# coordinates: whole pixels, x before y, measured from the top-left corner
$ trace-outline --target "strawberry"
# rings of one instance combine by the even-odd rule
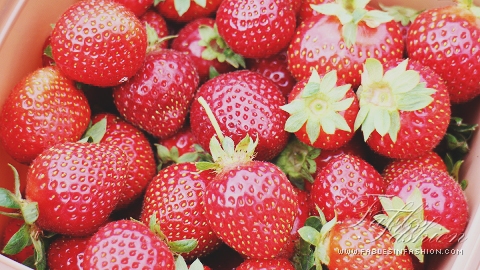
[[[294,33],[296,25],[296,16],[295,12],[291,7],[290,1],[272,0],[223,0],[217,11],[215,20],[218,28],[218,32],[232,50],[234,52],[248,58],[263,58],[275,55],[287,47]]]
[[[153,50],[157,48],[168,48],[169,44],[167,39],[162,41],[163,38],[167,38],[169,34],[169,29],[166,20],[157,12],[153,9],[148,9],[144,14],[139,17],[140,21],[145,24],[147,33],[148,42],[148,46],[147,50]],[[154,30],[155,33],[150,33],[148,32]]]
[[[360,78],[362,71],[362,65],[368,57],[374,57],[383,62],[403,58],[404,44],[397,22],[392,21],[392,17],[381,11],[372,9],[367,6],[368,1],[356,1],[337,1],[333,3],[326,3],[310,6],[316,11],[322,14],[307,18],[300,23],[288,48],[288,58],[289,68],[295,78],[299,81],[307,78],[311,75],[312,69],[316,69],[319,74],[324,74],[331,70],[337,70],[338,76],[355,89],[360,85]]]
[[[219,126],[224,135],[232,138],[236,144],[248,134],[253,138],[258,137],[259,144],[256,150],[256,160],[269,160],[278,155],[287,143],[289,135],[284,129],[287,113],[280,109],[280,106],[285,105],[285,99],[278,88],[273,82],[256,72],[245,70],[241,70],[220,75],[206,82],[199,88],[190,110],[190,123],[192,131],[197,138],[199,144],[205,149],[209,149],[210,138],[215,135],[215,128],[210,122],[208,116],[198,100],[201,97],[205,99],[219,121]]]
[[[311,202],[315,208],[311,210],[315,212],[319,208],[324,214],[327,219],[333,219],[336,215],[340,221],[357,218],[369,220],[380,211],[381,205],[378,196],[384,194],[386,186],[382,177],[370,164],[361,158],[347,154],[342,154],[332,158],[326,166],[317,174],[310,192],[310,198]]]
[[[77,269],[84,269],[83,266],[84,253],[88,242],[91,237],[72,237],[60,235],[52,240],[49,245],[47,250],[48,266],[50,270]]]
[[[166,138],[172,136],[184,125],[190,105],[193,99],[199,83],[199,78],[195,68],[189,57],[182,53],[169,49],[159,49],[148,54],[144,64],[135,76],[128,81],[114,88],[113,94],[114,98],[114,102],[120,114],[129,122],[143,130],[158,138]]]
[[[128,169],[127,175],[125,181],[125,186],[124,191],[121,195],[118,203],[117,208],[123,208],[142,195],[146,187],[150,181],[156,174],[156,165],[153,151],[150,143],[147,137],[137,128],[113,114],[109,113],[102,113],[95,116],[92,120],[93,124],[98,123],[101,119],[106,119],[106,130],[100,142],[103,143],[117,146],[127,155]]]
[[[480,55],[479,50],[473,48],[480,46],[480,42],[476,36],[479,30],[477,14],[478,7],[472,4],[474,1],[466,0],[459,0],[456,5],[449,5],[445,7],[434,8],[426,10],[419,15],[410,26],[407,42],[407,52],[409,57],[433,69],[439,76],[445,80],[450,97],[452,103],[461,103],[472,99],[480,94],[480,85],[477,74],[480,70],[480,62],[476,60]]]
[[[359,109],[358,100],[350,84],[344,84],[337,80],[337,71],[331,71],[321,77],[314,69],[308,81],[304,80],[296,84],[289,96],[288,104],[280,107],[291,115],[285,123],[285,130],[294,134],[301,141],[316,148],[327,149],[333,149],[341,147],[351,140],[354,134],[353,126]]]
[[[386,189],[385,196],[381,200],[385,213],[374,216],[376,220],[387,228],[395,239],[400,249],[407,248],[423,263],[423,253],[419,250],[439,250],[448,248],[455,244],[463,234],[469,219],[467,202],[464,194],[459,184],[447,172],[427,167],[421,167],[414,170],[406,170],[391,181]]]
[[[28,164],[44,150],[59,143],[78,141],[87,128],[90,120],[91,110],[85,95],[76,87],[74,82],[64,76],[59,69],[53,66],[47,66],[36,70],[30,73],[15,85],[6,100],[0,113],[0,143],[12,158],[21,163]]]
[[[203,82],[209,79],[211,75],[211,69],[220,74],[232,71],[237,67],[244,66],[243,60],[237,55],[227,55],[231,52],[221,40],[215,29],[215,20],[211,18],[199,18],[188,23],[183,27],[179,31],[176,38],[172,41],[171,48],[175,50],[183,52],[190,56],[197,69],[200,78]]]
[[[287,98],[289,94],[297,82],[293,76],[288,69],[288,64],[286,50],[280,52],[267,58],[256,58],[247,60],[247,67],[249,70],[257,72],[270,79],[277,84],[284,96]]]
[[[450,120],[451,111],[448,91],[442,79],[429,68],[411,59],[391,61],[383,66],[377,59],[369,58],[365,63],[362,75],[362,84],[356,92],[360,102],[360,110],[355,121],[355,129],[361,128],[365,140],[372,150],[384,156],[392,158],[412,158],[427,153],[438,145],[446,133]]]
[[[121,269],[130,267],[142,269],[175,270],[175,265],[173,253],[169,249],[166,243],[164,242],[144,224],[133,220],[120,220],[108,223],[100,228],[90,239],[87,245],[84,255],[84,269]]]
[[[34,255],[35,250],[33,244],[28,245],[18,252],[16,250],[10,249],[9,242],[10,240],[14,240],[13,236],[25,225],[25,221],[21,219],[12,218],[7,221],[1,238],[2,254],[3,255],[13,260],[23,264],[28,265],[27,259],[30,260]]]
[[[297,15],[297,17],[299,21],[300,22],[310,17],[315,16],[320,14],[312,8],[312,5],[317,5],[325,3],[332,3],[336,1],[334,0],[302,0]]]
[[[239,270],[260,270],[258,269],[265,270],[295,270],[294,266],[292,264],[288,259],[280,258],[275,258],[271,259],[248,259],[246,260],[236,268],[234,269]]]
[[[125,6],[129,9],[138,17],[142,16],[152,5],[153,7],[154,0],[112,0]]]
[[[192,251],[182,255],[186,260],[192,260],[198,257],[204,256],[211,252],[218,247],[221,242],[211,229],[205,214],[204,202],[203,198],[206,187],[214,176],[213,171],[199,171],[193,162],[185,162],[171,165],[159,171],[147,188],[144,198],[140,220],[146,224],[149,222],[152,215],[156,214],[158,223],[165,237],[170,241],[174,241],[188,239],[197,239],[197,247]]]
[[[134,75],[142,65],[145,58],[147,43],[147,38],[144,26],[131,10],[119,3],[107,0],[88,0],[75,3],[64,12],[56,22],[51,37],[52,54],[56,64],[67,77],[76,81],[101,87],[116,86]]]
[[[170,20],[175,22],[182,23],[186,23],[202,17],[208,17],[216,12],[222,0],[185,0],[181,1],[175,0],[155,0],[154,4],[157,10],[161,15]]]

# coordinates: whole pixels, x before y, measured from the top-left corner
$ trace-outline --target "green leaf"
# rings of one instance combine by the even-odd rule
[[[51,45],[47,45],[44,50],[43,54],[52,59],[53,59],[52,49]]]
[[[379,10],[370,10],[363,16],[362,21],[363,21],[371,28],[376,28],[381,25],[393,20],[394,18],[386,12]]]
[[[194,0],[194,2],[203,8],[207,7],[206,6],[207,1],[205,0]]]
[[[3,207],[11,209],[20,209],[20,205],[18,201],[18,198],[10,191],[6,189],[2,188],[0,188],[0,206]]]
[[[373,114],[374,118],[374,127],[377,132],[382,136],[383,136],[389,131],[391,123],[390,120],[390,115],[388,111],[374,108],[373,107],[371,113]]]
[[[320,88],[322,92],[326,92],[329,91],[335,87],[336,87],[337,81],[337,74],[336,70],[332,70],[324,75],[324,76],[321,80],[320,84]]]
[[[195,164],[197,169],[202,171],[205,170],[215,169],[217,168],[217,164],[210,162],[196,162]]]
[[[31,241],[34,247],[35,259],[35,265],[37,270],[43,270],[47,269],[47,262],[45,244],[43,239],[39,238],[38,240]]]
[[[320,124],[317,120],[319,119],[309,119],[306,123],[306,130],[310,143],[313,144],[318,138],[320,134]],[[333,133],[335,130],[335,128],[332,122],[332,126],[326,128],[334,129],[332,133],[328,133],[332,130],[323,130],[328,134],[333,134]],[[328,119],[324,119],[325,121]]]
[[[340,21],[342,25],[344,25],[352,21],[353,19],[351,12],[350,12],[341,5],[340,5],[336,3],[325,3],[316,5],[310,3],[310,7],[315,11],[316,11],[321,14],[329,15],[333,15],[337,17]]]
[[[30,235],[30,226],[26,224],[23,224],[18,231],[14,233],[12,237],[10,238],[5,246],[2,251],[2,253],[9,255],[13,255],[18,253],[24,249],[26,247],[32,244],[31,238]]]
[[[351,84],[344,84],[346,85],[341,85],[337,87],[332,88],[329,92],[326,93],[329,98],[333,101],[340,102],[345,98],[345,96],[347,93],[351,88]],[[343,111],[344,109],[336,109],[336,106],[335,109],[337,111]],[[345,110],[349,107],[349,106],[345,108]],[[352,101],[353,103],[353,98]]]
[[[178,256],[176,260],[175,261],[175,270],[189,270],[188,266],[185,260],[182,256]]]
[[[203,264],[202,264],[198,258],[194,260],[191,264],[189,270],[203,270],[204,268]]]
[[[398,108],[403,111],[414,111],[422,109],[428,106],[434,99],[430,96],[421,95],[417,95],[413,93],[407,95],[405,95],[397,101],[398,105]]]
[[[302,91],[301,96],[303,98],[307,98],[312,96],[319,92],[320,88],[321,87],[319,83],[315,82],[308,82]]]
[[[25,223],[32,225],[38,218],[39,214],[38,203],[36,202],[32,202],[24,201],[20,204],[21,206],[21,211],[25,221]]]
[[[304,99],[303,98],[301,99],[295,99],[291,101],[291,102],[284,105],[280,106],[281,109],[289,113],[290,114],[295,114],[304,111],[306,106],[307,106]]]
[[[183,239],[185,240],[180,240],[172,241],[167,243],[169,247],[173,252],[180,253],[187,253],[193,250],[197,247],[198,243],[199,242],[195,239]]]
[[[89,128],[88,129],[85,133],[82,139],[87,139],[88,142],[97,143],[99,143],[103,138],[106,132],[107,124],[107,122],[106,117],[99,121]]]
[[[189,152],[184,154],[178,158],[178,163],[193,162],[197,161],[199,158],[199,154],[196,152]]]
[[[190,0],[174,0],[174,5],[175,9],[177,12],[179,16],[181,16],[185,13],[187,12],[190,7]]]
[[[350,127],[346,121],[344,117],[339,114],[335,113],[336,114],[332,113],[330,119],[332,119],[333,122],[336,129],[341,130],[348,132],[351,132],[351,128]],[[323,128],[323,125],[322,126]]]
[[[316,246],[319,244],[320,238],[320,232],[313,228],[308,226],[302,226],[298,231],[299,234],[302,239],[315,246]]]
[[[401,125],[400,116],[398,111],[393,111],[391,112],[390,113],[390,128],[388,132],[388,133],[390,137],[393,142],[396,142]]]
[[[346,23],[342,28],[342,36],[344,40],[346,47],[349,48],[355,44],[356,42],[357,30],[358,26],[356,24],[352,23]]]
[[[290,116],[287,120],[285,124],[285,131],[293,133],[297,131],[307,122],[308,116],[308,112],[304,111],[302,111],[297,113]]]
[[[334,103],[332,107],[334,111],[338,111],[336,112],[342,111],[346,111],[352,104],[354,100],[354,98],[348,98]],[[344,119],[343,116],[342,118]]]

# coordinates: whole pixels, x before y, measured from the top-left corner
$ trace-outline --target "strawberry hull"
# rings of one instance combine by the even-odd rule
[[[59,15],[69,7],[75,0],[56,1],[52,0],[31,1],[19,0],[0,0],[0,73],[2,77],[0,81],[0,108],[1,108],[9,92],[16,83],[29,72],[41,66],[41,53],[44,42],[51,30],[50,24],[55,22]],[[476,195],[480,187],[480,138],[480,133],[476,132],[472,141],[471,150],[462,168],[461,177],[469,180],[469,185],[466,192],[470,213],[470,220],[464,236],[457,245],[453,246],[449,251],[456,254],[430,256],[427,261],[428,265],[426,269],[477,269],[480,264],[480,237],[480,196]],[[0,147],[0,186],[13,190],[13,174],[8,166],[9,162],[19,170],[21,179],[25,180],[27,167],[16,162],[6,154],[5,150]],[[480,123],[480,97],[461,105],[461,112],[467,122],[472,123]],[[443,6],[452,3],[448,1],[429,0],[421,1],[409,0],[410,6],[417,8],[425,8],[431,6]],[[4,270],[19,269],[31,269],[0,255],[0,269]],[[6,225],[7,218],[0,214],[0,231],[3,231]],[[381,0],[387,5],[403,3],[401,0]],[[480,5],[480,0],[475,2]]]

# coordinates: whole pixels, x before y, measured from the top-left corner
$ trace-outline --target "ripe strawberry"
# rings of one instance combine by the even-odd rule
[[[126,7],[118,3],[107,0],[89,0],[76,2],[68,8],[56,22],[51,37],[52,54],[56,64],[66,76],[76,81],[102,87],[115,86],[125,81],[136,73],[141,66],[145,58],[147,43],[145,28],[136,16]]]
[[[166,20],[157,12],[153,9],[151,9],[146,11],[143,15],[139,17],[140,21],[145,24],[148,24],[148,27],[146,28],[148,40],[148,46],[147,50],[153,50],[157,48],[168,48],[169,44],[168,40],[161,41],[162,38],[166,38],[169,34],[169,29]],[[153,35],[148,31],[154,30],[155,32]]]
[[[257,72],[270,79],[278,86],[284,96],[287,98],[289,94],[297,82],[293,76],[288,69],[288,64],[286,51],[285,50],[267,58],[256,58],[247,60],[247,67],[249,70]]]
[[[236,268],[234,269],[239,270],[291,270],[295,270],[294,266],[293,265],[288,259],[282,258],[275,258],[271,259],[248,259],[246,260]]]
[[[184,125],[190,105],[193,99],[199,83],[199,78],[195,68],[190,59],[185,54],[169,49],[159,49],[148,54],[144,64],[135,76],[128,81],[114,88],[114,102],[120,114],[129,122],[143,130],[158,138],[166,138],[173,135]]]
[[[296,15],[289,1],[273,0],[223,0],[216,13],[216,22],[218,29],[220,35],[234,52],[248,58],[263,58],[275,55],[287,47],[295,31],[296,23]]]
[[[17,83],[7,98],[0,113],[0,143],[11,157],[21,163],[28,164],[44,150],[59,143],[78,141],[87,128],[90,120],[91,112],[90,107],[84,94],[76,87],[74,82],[64,76],[57,67],[49,66],[35,70]]]
[[[3,255],[15,261],[23,264],[27,262],[27,258],[28,259],[34,256],[34,247],[32,243],[28,245],[19,252],[13,250],[7,245],[14,235],[16,233],[25,225],[25,221],[21,219],[11,218],[6,223],[2,236],[1,240],[2,254]]]
[[[67,235],[80,236],[91,234],[107,221],[110,214],[116,206],[123,191],[127,170],[127,157],[117,146],[106,144],[72,142],[57,145],[41,153],[32,163],[27,174],[25,195],[27,200],[37,204],[39,216],[34,223],[44,230]]]
[[[205,192],[205,188],[212,180],[214,176],[213,172],[208,170],[203,171],[199,171],[193,162],[185,162],[171,165],[159,171],[159,172],[150,183],[146,190],[140,220],[147,224],[154,213],[157,217],[156,219],[163,233],[169,241],[174,241],[188,239],[194,239],[198,242],[196,248],[192,251],[182,255],[186,260],[190,260],[207,255],[219,246],[221,242],[218,237],[214,234],[206,218],[203,197]]]
[[[476,60],[480,57],[480,51],[474,48],[480,47],[480,42],[476,36],[479,29],[476,12],[478,8],[471,3],[474,1],[460,0],[457,5],[451,5],[444,7],[430,9],[426,10],[419,15],[411,25],[408,34],[407,51],[410,58],[419,62],[433,69],[440,77],[444,79],[448,89],[452,103],[461,103],[472,99],[480,94],[480,83],[478,79],[478,74],[480,71],[480,62]]]
[[[345,84],[337,80],[337,72],[333,71],[329,72],[321,77],[314,69],[312,74],[308,80],[303,80],[296,84],[289,96],[289,104],[280,107],[291,115],[285,123],[285,130],[294,134],[301,141],[316,148],[327,149],[333,149],[341,147],[351,140],[354,134],[354,126],[355,119],[359,110],[358,100],[350,84]]]
[[[336,215],[340,221],[356,218],[369,220],[380,211],[381,205],[378,196],[384,194],[386,186],[382,177],[368,162],[358,157],[347,154],[343,154],[332,158],[326,166],[317,174],[310,193],[311,204],[316,208],[310,209],[315,212],[317,207],[322,211],[328,220],[333,219]]]
[[[421,12],[421,11],[407,7],[403,6],[387,6],[379,3],[381,9],[385,11],[392,16],[394,21],[397,23],[400,28],[401,33],[405,44],[404,56],[408,57],[406,49],[407,43],[407,37],[409,29],[411,24],[415,19]]]
[[[332,3],[336,1],[334,0],[302,0],[301,3],[300,7],[297,14],[298,21],[300,22],[310,17],[315,16],[320,14],[312,8],[312,5],[317,5],[327,3]]]
[[[143,15],[152,5],[153,7],[154,0],[112,0],[125,6],[135,14],[135,16],[139,17]]]
[[[83,266],[84,253],[88,242],[91,237],[73,237],[65,236],[61,235],[51,241],[48,247],[47,254],[47,259],[49,270],[79,269],[84,269]]]
[[[113,114],[109,113],[102,113],[95,116],[92,120],[94,125],[103,119],[106,119],[106,131],[100,142],[117,146],[127,155],[128,169],[127,175],[125,181],[125,186],[124,191],[121,195],[118,203],[117,208],[123,208],[142,195],[146,187],[150,181],[156,174],[156,166],[155,159],[151,145],[147,137],[137,128]]]
[[[121,269],[130,267],[134,268],[143,269],[174,270],[175,264],[173,254],[169,249],[166,243],[164,242],[145,225],[139,222],[132,220],[120,220],[111,222],[100,228],[90,239],[87,245],[84,255],[84,269]]]
[[[442,79],[429,68],[413,60],[397,60],[387,63],[384,68],[377,59],[369,58],[365,63],[365,69],[362,75],[362,83],[357,92],[360,103],[360,110],[355,121],[355,130],[361,126],[364,138],[371,149],[380,154],[392,158],[411,158],[422,155],[430,151],[438,145],[445,134],[450,121],[451,112],[448,91]]]
[[[202,17],[208,17],[213,14],[214,14],[221,2],[221,0],[207,0],[203,1],[199,0],[187,0],[183,1],[169,0],[162,0],[164,1],[155,0],[155,6],[159,13],[166,18],[172,21],[182,23],[186,23]]]
[[[190,56],[197,69],[200,78],[203,82],[209,79],[212,67],[217,73],[221,73],[220,74],[235,70],[235,67],[244,66],[243,59],[238,59],[240,56],[234,54],[233,57],[227,54],[231,53],[222,42],[220,47],[219,42],[220,37],[214,28],[215,20],[211,18],[199,18],[188,23],[183,27],[179,31],[176,38],[172,41],[171,48],[175,50],[183,52]],[[236,63],[240,60],[241,63]]]
[[[414,170],[407,170],[392,180],[386,189],[385,196],[380,199],[386,214],[378,214],[375,219],[387,228],[398,243],[399,248],[407,247],[423,262],[423,255],[419,249],[437,250],[452,247],[463,234],[469,219],[467,202],[464,194],[459,184],[447,172],[427,167],[421,167]]]
[[[285,99],[276,85],[271,81],[256,72],[245,70],[241,70],[220,75],[206,82],[199,88],[190,110],[190,124],[193,132],[201,146],[205,149],[209,149],[210,138],[215,135],[215,130],[208,117],[198,100],[201,97],[205,99],[208,105],[213,111],[219,122],[219,126],[224,135],[232,138],[236,144],[248,134],[253,138],[258,138],[259,144],[256,150],[256,160],[270,160],[280,153],[287,143],[289,135],[284,129],[287,113],[279,108],[285,104]]]
[[[401,59],[404,51],[404,43],[398,25],[384,12],[370,8],[365,6],[368,1],[353,1],[356,3],[351,5],[351,1],[338,1],[334,3],[325,3],[311,6],[314,10],[322,14],[305,19],[299,25],[288,49],[288,56],[289,68],[295,78],[299,81],[309,77],[313,69],[317,70],[320,75],[332,70],[337,70],[338,76],[355,89],[360,85],[360,78],[362,71],[362,65],[368,57],[374,57],[384,62],[394,59]],[[356,15],[363,11],[364,16],[356,19]],[[340,17],[335,13],[341,13]],[[345,5],[350,2],[350,6]],[[355,11],[351,7],[356,7]]]

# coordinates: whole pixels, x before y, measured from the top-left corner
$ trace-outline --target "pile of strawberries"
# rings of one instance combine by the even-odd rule
[[[476,10],[471,0],[458,0],[456,5],[422,11],[371,4],[368,0],[163,0],[85,0],[76,2],[57,19],[45,44],[42,67],[26,75],[12,90],[0,113],[0,143],[13,159],[29,166],[24,190],[14,167],[15,191],[0,189],[0,206],[11,209],[2,213],[11,217],[3,238],[3,254],[36,269],[302,269],[345,269],[349,268],[420,269],[426,265],[424,251],[451,249],[462,237],[469,220],[467,202],[457,175],[461,161],[443,148],[445,139],[466,142],[477,125],[465,125],[452,114],[453,108],[480,95],[480,44]],[[459,138],[449,133],[453,125],[463,128]]]

